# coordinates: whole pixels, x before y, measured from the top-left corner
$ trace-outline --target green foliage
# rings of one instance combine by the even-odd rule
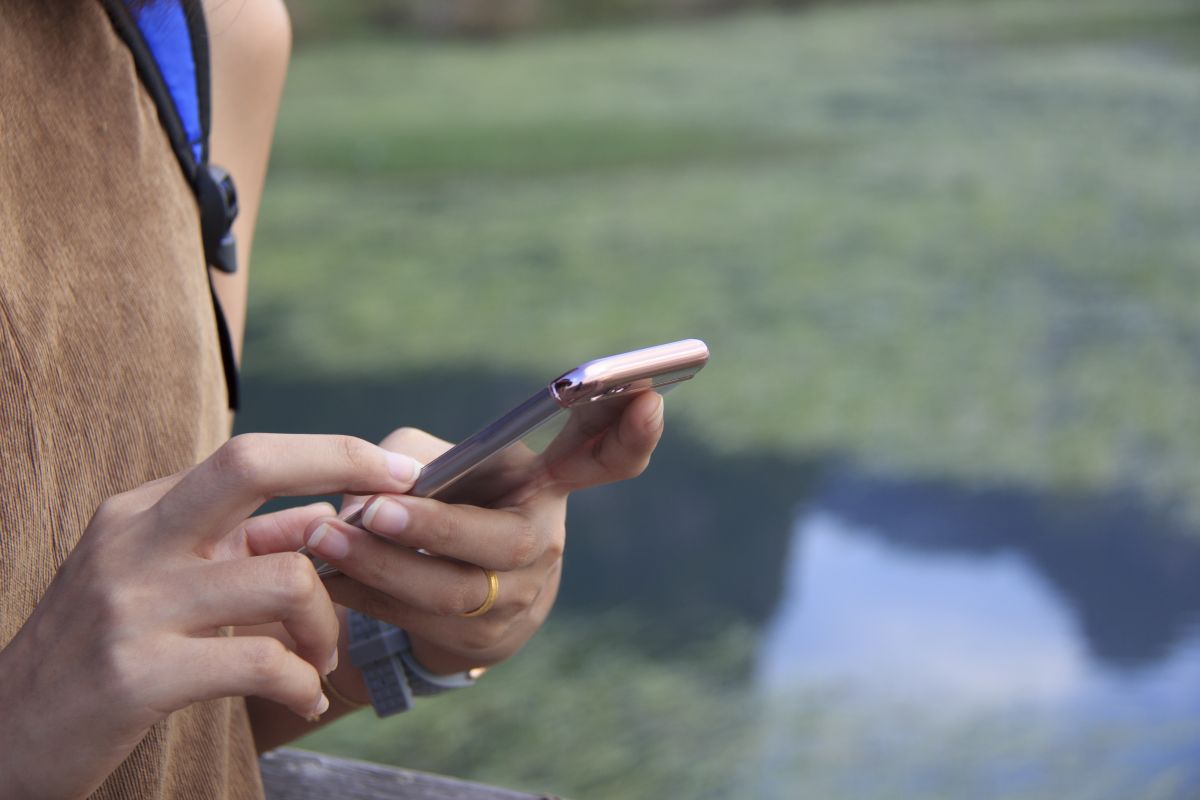
[[[1197,67],[1180,43],[1197,41],[1196,15],[1185,3],[1006,2],[909,4],[758,16],[698,27],[566,35],[501,46],[364,43],[305,50],[297,59],[287,95],[255,267],[248,372],[391,376],[444,364],[486,363],[523,374],[548,374],[582,357],[681,336],[706,337],[715,355],[702,387],[671,397],[672,415],[691,421],[725,451],[840,452],[878,466],[1061,488],[1129,485],[1200,509],[1200,374],[1197,370],[1200,194],[1193,176],[1200,128]],[[1138,13],[1146,20],[1122,40],[1114,31]]]

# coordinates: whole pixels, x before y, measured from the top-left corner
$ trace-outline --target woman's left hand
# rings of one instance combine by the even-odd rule
[[[367,531],[330,517],[311,523],[306,534],[309,549],[343,573],[326,581],[335,601],[407,630],[418,662],[433,673],[448,674],[495,664],[514,654],[544,622],[557,595],[565,540],[566,499],[573,490],[637,476],[645,468],[663,430],[662,398],[651,392],[634,400],[594,443],[555,465],[553,478],[511,504],[489,509],[406,496],[378,495],[365,500],[361,523]],[[382,446],[428,463],[451,445],[422,431],[403,427],[384,439]],[[495,570],[500,584],[494,605],[485,614],[462,616],[481,607],[488,595],[487,570]],[[255,549],[274,549],[271,542],[262,542]]]

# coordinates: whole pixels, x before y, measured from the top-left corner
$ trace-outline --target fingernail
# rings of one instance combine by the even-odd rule
[[[397,502],[382,498],[368,505],[363,517],[364,526],[368,529],[381,534],[398,534],[403,532],[409,523],[409,512],[404,506]]]
[[[339,661],[339,653],[337,648],[335,648],[332,653],[331,657],[327,661],[328,666],[324,674],[329,675],[337,669]]]
[[[416,460],[404,454],[388,452],[386,458],[389,472],[397,480],[408,482],[415,481],[420,472],[421,466]]]
[[[658,395],[658,401],[656,409],[652,412],[647,421],[647,425],[650,430],[655,430],[662,427],[663,423],[665,403],[665,399],[662,395]]]
[[[341,532],[327,523],[322,523],[313,533],[307,541],[307,549],[328,560],[340,560],[348,554],[349,548],[349,541]]]
[[[324,693],[321,693],[318,701],[312,713],[304,718],[309,722],[315,722],[330,708],[330,702]]]

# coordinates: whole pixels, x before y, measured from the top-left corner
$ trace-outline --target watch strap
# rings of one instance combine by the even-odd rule
[[[380,717],[409,710],[415,696],[431,696],[472,685],[477,681],[470,672],[447,675],[438,675],[430,672],[418,663],[411,650],[411,641],[404,630],[352,610],[349,615],[350,648],[349,652],[351,663],[361,671],[375,710]]]
[[[401,648],[408,648],[408,638],[400,629],[351,610],[349,617],[350,646],[349,651],[351,663],[361,671],[373,706],[377,714],[382,717],[406,711],[412,706],[413,693],[408,683],[403,665],[396,656]]]

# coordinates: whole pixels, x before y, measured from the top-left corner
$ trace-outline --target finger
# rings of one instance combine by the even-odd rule
[[[555,562],[541,580],[537,594],[532,603],[521,608],[518,613],[505,613],[496,609],[481,617],[471,618],[431,615],[400,602],[384,593],[344,576],[330,580],[330,587],[340,603],[405,629],[412,637],[414,652],[422,666],[436,673],[448,674],[500,662],[515,653],[544,622],[554,602],[561,576],[561,562]],[[501,575],[501,600],[508,594],[509,574]]]
[[[341,574],[325,579],[326,587],[337,604],[356,610],[378,620],[394,625],[410,632],[424,620],[441,620],[449,618],[438,615],[432,615],[428,612],[407,604],[396,597],[367,585],[354,578]]]
[[[658,393],[648,392],[637,397],[628,404],[615,424],[609,426],[590,447],[577,450],[550,465],[553,478],[574,488],[583,488],[635,477],[643,471],[660,439],[664,427],[663,398]]]
[[[385,491],[404,492],[410,489],[418,471],[416,462],[410,457],[386,450],[354,437],[275,434],[245,434],[229,440],[211,456],[189,472],[156,504],[158,532],[165,535],[188,535],[200,541],[223,534],[252,513],[266,499],[278,496],[313,495],[346,492],[369,494]]]
[[[278,640],[268,636],[218,637],[186,638],[172,650],[174,654],[168,667],[174,679],[154,687],[163,694],[155,705],[177,708],[199,701],[225,697],[255,695],[281,704],[302,717],[313,718],[328,709],[328,700],[322,692],[319,675],[311,665],[289,650]]]
[[[248,548],[255,555],[263,555],[271,553],[294,551],[303,546],[307,529],[315,520],[335,515],[336,511],[330,503],[320,502],[304,506],[252,517],[240,526]]]
[[[356,513],[360,511],[370,497],[369,495],[344,494],[341,499],[339,516],[344,519],[348,518]]]
[[[431,462],[452,446],[450,443],[418,428],[404,427],[394,431],[382,440],[380,446],[390,451],[404,453],[423,463]]]
[[[392,495],[373,498],[364,508],[361,523],[364,528],[406,547],[424,550],[487,568],[505,571],[521,569],[540,559],[551,544],[557,526],[554,521],[542,521],[540,525],[520,511],[448,504],[431,499]]]
[[[661,437],[664,427],[664,398],[656,393],[646,393],[630,404],[615,427],[610,429],[602,439],[593,454],[594,460],[603,470],[602,482],[627,479],[639,475],[648,464],[651,456]]]
[[[409,455],[417,461],[418,474],[423,466],[451,447],[449,443],[419,429],[406,427],[394,430],[380,444],[384,449]],[[343,494],[341,501],[341,512],[339,516],[343,519],[347,519],[362,508],[371,495]]]
[[[481,567],[455,560],[430,556],[396,545],[339,520],[324,520],[309,540],[309,548],[338,568],[344,575],[394,598],[398,602],[424,613],[440,616],[457,616],[480,607],[488,596],[488,581]],[[495,606],[502,607],[517,594],[518,578],[514,577],[503,596],[498,595]]]
[[[225,626],[248,626],[281,621],[294,642],[296,654],[325,674],[336,667],[339,624],[333,604],[309,560],[301,554],[288,552],[199,566],[203,576],[190,591],[188,603],[172,614],[171,622],[200,635]]]

